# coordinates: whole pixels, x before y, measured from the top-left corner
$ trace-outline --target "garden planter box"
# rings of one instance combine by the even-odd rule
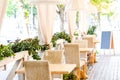
[[[7,57],[0,61],[0,67],[6,65],[11,62],[19,60],[28,56],[28,51],[23,51],[15,53],[15,56]]]

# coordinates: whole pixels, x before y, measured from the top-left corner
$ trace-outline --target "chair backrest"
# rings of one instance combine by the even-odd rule
[[[90,35],[88,36],[87,36],[82,39],[87,40],[88,40],[88,48],[94,48],[95,46],[94,41],[96,36],[94,35]]]
[[[51,80],[51,75],[49,67],[49,65],[48,61],[25,61],[24,64],[25,68],[25,72],[26,80]]]
[[[79,44],[77,43],[68,43],[64,45],[65,51],[65,59],[66,63],[71,64],[76,64],[78,68],[79,66],[80,68],[80,57],[79,48]]]
[[[75,40],[74,43],[79,43],[79,48],[88,48],[88,40]],[[80,57],[81,59],[85,59],[87,61],[87,55],[86,52],[82,52],[80,53]],[[85,58],[86,58],[86,59]]]
[[[63,55],[64,51],[62,50],[46,50],[44,55],[44,59],[49,61],[49,63],[55,64],[59,64],[63,63]]]
[[[82,48],[88,48],[88,40],[75,40],[74,43],[79,43],[79,47]]]

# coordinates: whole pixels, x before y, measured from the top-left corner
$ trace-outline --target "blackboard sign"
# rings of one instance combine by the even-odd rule
[[[101,43],[101,49],[110,49],[111,47],[111,34],[112,36],[111,31],[104,31],[102,32]]]

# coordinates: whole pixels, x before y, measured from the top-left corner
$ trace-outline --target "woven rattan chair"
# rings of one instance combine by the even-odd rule
[[[96,37],[96,35],[88,35],[82,39],[87,40],[88,40],[88,48],[94,48],[94,49],[89,56],[89,62],[92,66],[96,61],[96,52],[95,45],[94,41]]]
[[[76,70],[77,68],[77,75],[78,79],[81,78],[87,78],[86,74],[86,70],[84,69],[86,69],[85,65],[85,61],[81,60],[80,61],[80,57],[79,44],[77,43],[68,43],[64,45],[65,51],[65,59],[66,63],[71,64],[76,64],[77,66]],[[80,69],[83,68],[83,70]],[[82,75],[81,76],[81,74],[82,74]]]
[[[84,36],[83,40],[88,40],[88,48],[95,48],[94,39],[95,41],[96,36],[94,35],[89,35],[85,37]]]
[[[44,59],[49,61],[50,64],[63,64],[64,62],[63,55],[64,51],[62,50],[46,50],[45,52]],[[63,80],[63,75],[59,75],[55,74],[53,76],[52,74],[52,79],[55,80]]]
[[[54,64],[62,64],[63,62],[63,55],[64,51],[62,50],[46,50],[45,52],[44,59],[49,61],[49,63]]]
[[[51,77],[50,68],[49,70],[49,65],[48,61],[26,61],[24,62],[25,70],[26,80],[52,80]]]
[[[88,48],[88,41],[86,40],[75,40],[74,43],[79,43],[79,48]],[[81,52],[80,55],[80,59],[85,60],[87,63],[87,53],[85,52]]]

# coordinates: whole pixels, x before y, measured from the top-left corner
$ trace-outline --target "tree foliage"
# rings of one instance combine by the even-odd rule
[[[61,22],[61,31],[64,31],[64,20],[65,14],[64,13],[65,9],[65,5],[63,4],[59,4],[57,5],[58,9],[57,13],[59,14]]]
[[[29,0],[19,0],[21,1],[13,0],[8,0],[7,14],[8,18],[9,17],[13,16],[16,17],[16,13],[19,9],[21,6],[23,8],[25,16],[25,18],[28,18],[29,16],[30,13],[31,15],[31,7],[32,7],[29,3]],[[34,5],[32,9],[34,11],[32,11],[34,16],[37,15],[37,10],[35,6]]]
[[[13,16],[16,17],[16,13],[18,9],[18,5],[17,7],[18,3],[17,0],[8,0],[7,13],[8,18],[9,17]]]
[[[90,0],[91,3],[96,6],[96,7],[98,11],[97,15],[98,14],[97,22],[98,20],[98,24],[99,28],[101,24],[100,25],[100,21],[101,19],[100,20],[101,17],[99,16],[103,15],[107,15],[109,17],[113,15],[114,13],[115,12],[110,10],[111,5],[114,0]]]
[[[110,4],[115,0],[90,0],[91,3],[97,7],[98,11],[101,11],[103,9],[108,9],[111,5]]]

